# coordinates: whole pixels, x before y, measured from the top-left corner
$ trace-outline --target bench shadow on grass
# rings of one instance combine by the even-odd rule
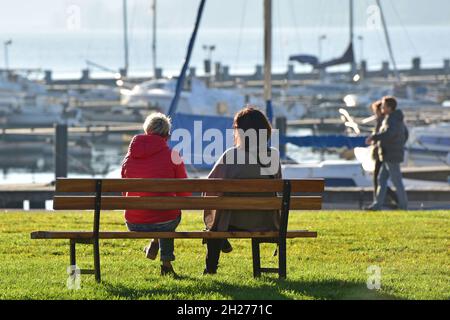
[[[268,299],[278,300],[287,299],[293,299],[292,294],[300,295],[308,299],[340,299],[344,300],[348,299],[363,300],[387,300],[400,299],[399,297],[388,295],[380,291],[367,289],[366,284],[362,282],[350,282],[339,280],[309,281],[285,280],[280,280],[266,276],[264,276],[250,285],[229,283],[212,279],[199,284],[200,279],[196,278],[182,277],[186,280],[193,280],[191,284],[178,286],[171,285],[167,287],[155,286],[150,282],[148,288],[135,288],[119,283],[112,283],[104,282],[103,285],[107,292],[115,296],[127,299],[135,299],[150,298],[160,296],[166,296],[179,297],[183,299],[196,295],[209,297],[212,293],[222,294],[225,299],[259,299],[263,300]]]

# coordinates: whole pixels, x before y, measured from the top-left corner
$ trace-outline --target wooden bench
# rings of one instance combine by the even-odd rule
[[[308,238],[317,237],[317,232],[305,230],[287,231],[289,210],[317,210],[321,208],[324,179],[294,180],[250,179],[229,180],[215,179],[65,179],[59,178],[56,182],[53,206],[55,210],[94,210],[93,231],[36,231],[31,233],[31,239],[70,239],[70,265],[76,266],[76,244],[93,244],[94,270],[80,269],[81,274],[94,274],[97,282],[101,282],[99,239],[140,239],[165,238],[188,239],[234,238],[252,238],[253,273],[256,278],[263,272],[271,272],[278,273],[280,278],[286,278],[286,238]],[[164,210],[169,209],[192,210],[217,209],[240,210],[281,210],[281,222],[279,232],[215,232],[211,231],[165,232],[100,231],[100,218],[102,210],[147,209]],[[278,243],[279,268],[262,268],[260,262],[260,243],[273,242]],[[198,195],[187,197],[124,197],[121,192],[191,192]],[[201,192],[239,194],[239,196],[201,196]],[[276,193],[281,196],[267,196],[268,193]],[[255,197],[255,193],[266,193],[265,195]],[[244,193],[253,193],[250,197]]]

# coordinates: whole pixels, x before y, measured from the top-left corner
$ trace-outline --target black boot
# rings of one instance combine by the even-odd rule
[[[229,253],[233,250],[233,246],[232,248],[231,243],[227,240],[229,239],[225,239],[223,242],[223,244],[221,250],[224,253]]]
[[[172,266],[170,267],[166,267],[168,266],[161,265],[161,275],[164,276],[170,276],[176,279],[180,278],[179,277],[175,272]]]
[[[205,261],[206,267],[204,273],[205,274],[216,274],[217,272],[218,265],[220,256],[220,253],[223,247],[223,240],[221,239],[208,239],[207,242],[207,255]]]
[[[204,268],[203,275],[209,275],[207,274],[212,275],[217,274],[217,269],[214,269],[214,270],[206,268],[205,270]]]

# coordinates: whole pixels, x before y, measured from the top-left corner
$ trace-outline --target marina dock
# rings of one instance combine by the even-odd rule
[[[208,81],[211,86],[219,88],[234,88],[238,87],[257,88],[262,88],[264,85],[264,74],[262,65],[255,65],[253,73],[230,73],[230,67],[219,62],[215,62],[214,74],[199,75],[196,67],[190,67],[187,76],[189,78],[196,77],[204,81]],[[403,83],[447,83],[450,79],[450,59],[444,59],[441,67],[429,68],[421,66],[421,57],[416,57],[411,60],[411,67],[397,70],[400,78]],[[117,86],[117,77],[103,78],[95,78],[91,77],[90,69],[84,69],[80,71],[80,77],[71,79],[54,79],[52,70],[45,70],[44,82],[48,86],[49,90],[60,91],[65,91],[69,89],[76,90],[88,90],[97,85]],[[281,88],[291,86],[298,86],[317,83],[322,77],[321,72],[296,72],[293,63],[288,63],[285,72],[273,72],[271,76],[273,88]],[[388,61],[382,61],[382,66],[379,70],[367,69],[367,61],[362,60],[357,71],[361,78],[380,84],[393,83],[397,82],[394,71]],[[149,77],[133,77],[122,77],[125,84],[136,84],[149,80]],[[343,78],[348,76],[348,72],[342,71],[327,72],[329,76],[336,78]],[[156,78],[164,77],[164,70],[158,67]]]
[[[127,133],[134,133],[142,130],[142,122],[108,122],[108,125],[103,124],[83,125],[75,127],[68,127],[68,133],[77,135],[82,134]],[[344,122],[338,118],[304,118],[295,120],[287,120],[286,125],[290,127],[294,127],[315,128],[320,130],[329,128],[340,130],[345,128]],[[443,122],[450,122],[450,111],[444,114],[435,112],[432,110],[417,112],[405,111],[405,119],[408,125],[412,125],[417,126]],[[49,127],[25,128],[6,128],[0,128],[0,137],[10,135],[54,135],[54,128]],[[354,120],[356,123],[360,123],[365,119],[360,117],[355,117]]]

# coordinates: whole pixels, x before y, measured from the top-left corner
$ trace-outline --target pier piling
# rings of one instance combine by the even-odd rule
[[[444,62],[444,72],[446,75],[450,74],[450,59],[445,59]]]
[[[154,77],[157,79],[159,79],[163,78],[163,69],[161,68],[155,68],[155,73]]]
[[[55,124],[54,155],[55,174],[55,178],[62,177],[67,177],[68,167],[68,129],[67,124]]]
[[[387,61],[383,61],[382,64],[382,76],[386,78],[390,77],[389,76],[390,70],[389,66],[389,62]]]
[[[45,70],[44,76],[44,80],[46,84],[51,84],[53,80],[52,77],[52,71],[50,70]]]
[[[420,74],[421,66],[421,58],[419,57],[414,57],[412,60],[412,74],[414,75],[418,75]]]

